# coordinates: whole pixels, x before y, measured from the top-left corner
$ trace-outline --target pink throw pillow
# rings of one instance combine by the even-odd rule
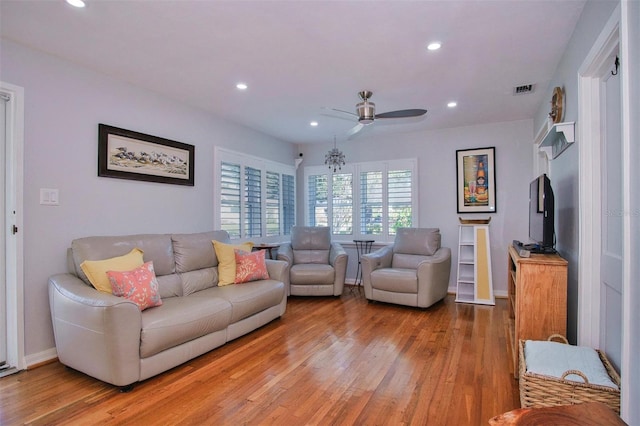
[[[259,250],[255,252],[249,253],[236,249],[234,249],[236,264],[236,273],[235,282],[236,284],[265,279],[269,279],[269,275],[267,269],[265,259],[265,254],[264,250]]]
[[[119,272],[117,271],[108,271],[107,274],[112,290],[113,295],[126,298],[132,301],[138,305],[141,311],[151,307],[163,305],[159,294],[157,278],[154,271],[153,262],[150,261],[137,268],[130,271]]]

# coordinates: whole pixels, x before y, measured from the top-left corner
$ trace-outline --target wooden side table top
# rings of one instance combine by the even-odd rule
[[[489,420],[489,425],[502,426],[512,425],[523,426],[551,425],[576,426],[617,426],[626,424],[612,409],[603,403],[597,402],[590,402],[581,404],[551,407],[547,408],[522,408],[513,410],[494,417]]]
[[[266,250],[269,256],[269,259],[273,259],[273,257],[272,250],[280,248],[280,244],[274,244],[260,243],[262,244],[257,244],[253,246],[254,251],[255,250]]]
[[[279,248],[280,246],[280,244],[273,244],[261,243],[253,246],[254,248],[259,249],[272,249]]]

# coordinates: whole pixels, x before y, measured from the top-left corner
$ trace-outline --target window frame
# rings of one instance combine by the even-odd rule
[[[214,198],[213,203],[214,213],[213,223],[214,229],[222,229],[221,218],[221,187],[220,182],[223,162],[240,166],[240,225],[240,237],[231,239],[242,241],[253,239],[259,239],[266,242],[279,240],[284,236],[289,236],[285,233],[285,198],[293,199],[294,212],[293,216],[295,221],[297,212],[296,199],[296,170],[295,166],[277,162],[221,148],[214,147]],[[247,236],[248,227],[245,220],[246,216],[246,208],[245,197],[246,193],[245,176],[245,170],[249,167],[260,171],[261,208],[260,215],[261,221],[260,236]],[[279,234],[267,236],[267,173],[277,173],[279,177]],[[292,194],[285,194],[284,175],[293,177]]]
[[[352,234],[334,234],[332,228],[332,237],[338,241],[349,241],[353,239],[374,239],[380,242],[392,242],[396,234],[390,234],[388,221],[389,209],[388,177],[390,171],[411,170],[411,216],[412,226],[418,227],[419,207],[419,202],[417,186],[418,178],[418,163],[416,158],[394,160],[356,163],[352,163],[342,167],[342,169],[334,173],[325,166],[304,166],[304,221],[306,225],[310,225],[309,216],[310,211],[309,207],[310,197],[308,181],[311,176],[322,175],[327,175],[327,214],[329,223],[333,222],[333,175],[349,173],[352,175],[352,195],[353,199],[352,212]],[[382,209],[383,213],[381,234],[363,234],[361,226],[361,201],[361,172],[382,172]]]

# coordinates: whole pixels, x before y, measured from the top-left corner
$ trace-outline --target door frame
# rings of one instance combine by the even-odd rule
[[[600,289],[599,285],[600,269],[599,261],[601,253],[600,242],[602,214],[600,204],[602,190],[600,180],[601,176],[600,149],[602,144],[603,130],[601,126],[601,118],[603,96],[601,84],[601,76],[611,69],[612,63],[608,60],[619,47],[619,21],[620,11],[618,6],[614,12],[578,71],[578,99],[579,109],[578,132],[580,141],[579,158],[579,216],[578,321],[577,330],[578,344],[596,348],[600,348]]]
[[[637,301],[637,292],[632,291],[632,280],[639,278],[632,273],[634,246],[631,240],[633,227],[631,206],[634,202],[634,195],[631,191],[632,174],[631,137],[632,115],[629,82],[634,76],[629,75],[631,68],[626,59],[631,57],[630,44],[629,30],[639,30],[626,26],[632,22],[626,17],[630,5],[619,3],[606,24],[578,71],[578,96],[579,112],[578,133],[580,142],[579,159],[579,227],[578,304],[578,344],[596,348],[600,348],[600,266],[599,261],[601,252],[600,243],[602,214],[601,210],[600,153],[603,131],[601,127],[602,99],[601,76],[612,68],[611,54],[619,49],[622,65],[621,97],[622,143],[623,154],[622,163],[623,201],[623,288],[621,371],[622,390],[621,395],[621,413],[624,420],[636,414],[638,409],[631,404],[637,397],[637,386],[631,383],[634,367],[631,361],[634,347],[638,342],[634,338],[632,313]]]
[[[24,88],[0,81],[0,91],[8,95],[11,99],[7,102],[6,164],[5,215],[7,224],[11,224],[17,227],[18,233],[13,233],[10,229],[6,229],[6,282],[7,346],[7,365],[21,371],[27,367],[25,358],[24,319],[24,284],[23,249],[23,186],[24,130]]]

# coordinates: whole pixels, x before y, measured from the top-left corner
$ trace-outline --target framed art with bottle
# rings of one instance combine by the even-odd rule
[[[456,150],[457,192],[457,213],[493,213],[497,212],[496,197],[495,164],[495,147],[483,148]]]

